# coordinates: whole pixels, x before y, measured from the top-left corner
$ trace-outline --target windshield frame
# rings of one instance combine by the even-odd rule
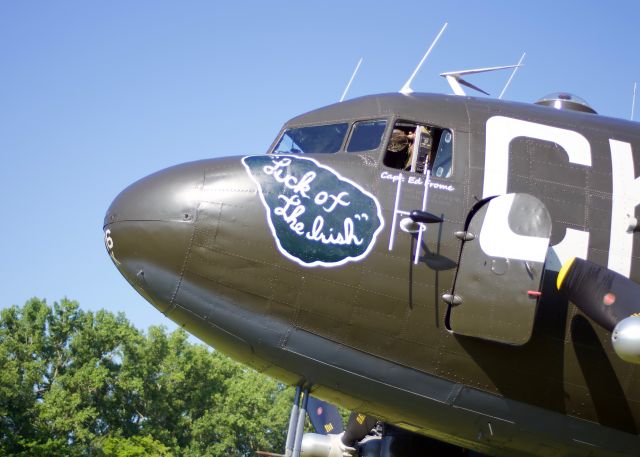
[[[389,119],[387,118],[376,117],[376,118],[353,120],[350,125],[349,135],[344,145],[344,152],[351,154],[371,153],[380,149],[385,142],[385,139],[387,135],[389,126]],[[374,149],[362,149],[354,151],[349,151],[354,134],[359,125],[362,125],[366,123],[383,123],[383,129],[380,136],[378,144]]]
[[[333,154],[341,152],[344,150],[345,142],[349,136],[352,125],[352,121],[335,121],[333,122],[318,124],[312,124],[293,126],[285,126],[280,133],[276,141],[275,141],[270,149],[269,154],[279,155],[280,154]],[[288,132],[295,130],[320,128],[327,127],[340,127],[344,125],[344,131],[340,134],[342,137],[339,144],[335,150],[327,151],[320,151],[306,152],[301,150],[300,152],[286,152],[288,151],[277,152],[276,150],[285,138]],[[294,144],[299,146],[291,136],[289,137]]]
[[[353,132],[357,124],[364,122],[369,122],[382,121],[386,122],[385,128],[381,138],[380,143],[377,148],[371,150],[354,152],[349,152],[350,155],[361,154],[365,153],[370,154],[373,152],[380,151],[386,143],[389,132],[389,125],[392,125],[394,117],[384,116],[367,117],[347,119],[338,119],[327,122],[320,123],[298,124],[289,125],[285,124],[281,129],[278,135],[269,147],[267,154],[306,154],[303,152],[299,153],[289,152],[276,152],[276,148],[279,146],[285,135],[289,131],[295,129],[336,125],[343,124],[347,124],[347,129],[342,140],[342,142],[338,150],[334,152],[325,152],[305,153],[308,154],[329,154],[327,155],[347,153],[347,147],[352,138]]]

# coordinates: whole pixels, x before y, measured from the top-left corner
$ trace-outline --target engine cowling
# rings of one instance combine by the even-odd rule
[[[301,457],[349,457],[355,454],[355,449],[344,445],[341,441],[340,435],[332,434],[323,435],[315,433],[304,433],[301,446]]]

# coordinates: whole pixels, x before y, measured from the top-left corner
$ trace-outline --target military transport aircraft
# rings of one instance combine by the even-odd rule
[[[212,159],[178,165],[152,174],[129,186],[112,203],[103,222],[107,253],[130,284],[162,313],[204,341],[240,361],[320,399],[331,401],[394,426],[396,446],[384,445],[385,431],[378,456],[429,455],[407,444],[419,435],[492,456],[640,456],[640,316],[640,249],[637,205],[640,197],[640,128],[638,123],[600,116],[580,98],[560,93],[530,104],[479,98],[418,93],[369,95],[318,109],[287,121],[266,154]],[[295,395],[287,454],[352,456],[351,444],[332,436],[312,449],[300,444],[298,405],[306,410],[308,395]]]

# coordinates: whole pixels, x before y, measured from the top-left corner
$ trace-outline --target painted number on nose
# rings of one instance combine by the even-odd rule
[[[106,229],[104,233],[104,240],[105,246],[109,255],[112,259],[115,264],[119,266],[120,262],[116,259],[114,252],[114,243],[113,238],[112,238],[110,229]]]
[[[113,240],[111,236],[111,232],[110,229],[106,229],[104,233],[104,240],[105,246],[107,250],[110,254],[113,249],[114,245],[114,244]]]

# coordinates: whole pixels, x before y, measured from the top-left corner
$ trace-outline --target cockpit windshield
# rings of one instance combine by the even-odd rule
[[[349,126],[348,122],[335,124],[303,127],[287,129],[272,152],[276,154],[315,153],[334,153],[339,151],[342,145]]]

